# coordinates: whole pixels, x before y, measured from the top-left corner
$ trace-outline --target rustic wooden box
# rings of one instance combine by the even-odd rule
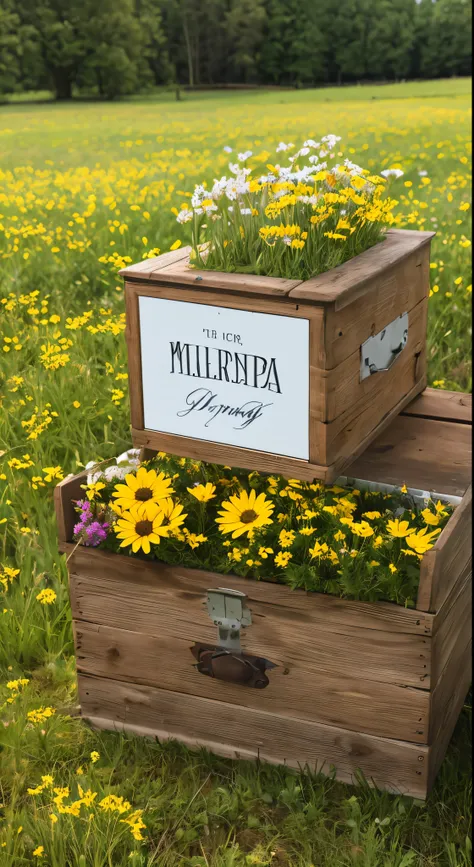
[[[333,270],[307,281],[189,269],[189,247],[124,268],[133,444],[221,464],[280,473],[289,478],[334,480],[426,385],[426,326],[431,232],[391,230],[381,243]],[[391,357],[389,369],[369,374],[360,361],[368,338],[386,333],[385,342],[400,339],[385,329],[405,314],[407,338],[402,350]],[[248,406],[262,400],[261,416],[239,431],[225,413]],[[271,359],[258,354],[261,340],[266,344],[279,373],[278,384],[247,372],[247,364],[271,367]],[[198,391],[202,397],[199,409],[185,417],[184,408]],[[205,404],[207,389],[211,408],[221,406],[218,423]],[[246,337],[240,342],[240,324]],[[164,319],[174,315],[173,325]],[[168,302],[186,302],[173,307]]]
[[[285,586],[175,567],[72,545],[75,517],[71,499],[82,497],[83,474],[59,483],[55,494],[61,551],[69,554],[70,592],[74,624],[80,704],[83,718],[98,728],[124,730],[205,747],[223,756],[261,759],[291,767],[335,772],[338,779],[352,781],[357,770],[378,787],[423,798],[432,787],[470,683],[471,600],[470,493],[470,397],[426,390],[406,410],[349,469],[347,475],[463,497],[433,549],[423,559],[417,606],[414,610],[387,603],[366,603],[292,590]],[[265,690],[209,678],[196,670],[190,648],[195,641],[216,644],[216,631],[205,609],[206,590],[223,585],[246,593],[254,623],[244,632],[243,650],[275,662]]]

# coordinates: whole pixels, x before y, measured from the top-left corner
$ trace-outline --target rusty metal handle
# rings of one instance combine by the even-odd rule
[[[249,686],[259,689],[265,688],[270,682],[264,670],[274,667],[273,663],[261,658],[242,653],[231,652],[221,647],[213,647],[208,645],[196,644],[190,649],[197,660],[196,668],[199,672],[206,675],[226,682]]]

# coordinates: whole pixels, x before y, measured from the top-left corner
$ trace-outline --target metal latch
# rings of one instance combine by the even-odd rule
[[[207,590],[207,608],[209,616],[218,628],[218,646],[240,652],[240,629],[251,625],[252,620],[250,611],[246,604],[247,598],[245,594],[235,590],[223,588]]]
[[[363,380],[373,374],[389,370],[392,365],[406,345],[408,338],[408,313],[405,312],[390,323],[377,334],[368,338],[361,346],[360,380]]]

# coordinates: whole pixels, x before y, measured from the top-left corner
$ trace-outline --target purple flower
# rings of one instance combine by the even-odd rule
[[[107,535],[108,523],[101,523],[97,521],[93,521],[89,526],[85,527],[85,531],[86,537],[83,543],[87,546],[97,546],[106,539]]]

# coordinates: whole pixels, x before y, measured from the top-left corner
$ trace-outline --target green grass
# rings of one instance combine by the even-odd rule
[[[470,198],[470,122],[469,81],[452,81],[306,91],[186,94],[180,103],[171,94],[114,104],[90,103],[3,106],[0,134],[0,230],[2,319],[0,361],[0,496],[1,564],[20,571],[4,584],[0,610],[0,651],[1,683],[25,676],[30,681],[11,704],[12,690],[2,686],[4,726],[0,730],[0,846],[0,864],[15,867],[38,862],[52,867],[102,865],[266,865],[386,867],[466,867],[470,862],[469,708],[465,708],[434,790],[427,804],[317,778],[290,776],[283,769],[219,760],[206,754],[118,735],[93,733],[68,713],[76,702],[73,648],[65,564],[58,554],[51,494],[56,480],[91,460],[115,456],[130,444],[122,285],[115,272],[125,256],[135,261],[157,248],[165,252],[176,239],[188,240],[170,212],[198,180],[219,177],[228,169],[223,146],[272,152],[280,140],[300,141],[330,132],[342,135],[341,153],[375,170],[400,164],[406,174],[395,190],[407,227],[438,229],[433,242],[429,323],[429,382],[440,386],[470,391],[470,211],[460,209]],[[56,785],[69,785],[75,799],[78,781],[97,792],[97,802],[109,791],[120,795],[142,810],[148,830],[143,843],[134,841],[129,831],[100,813],[90,821],[61,814],[53,834],[43,796],[26,794],[47,773],[54,773]],[[45,723],[29,723],[25,713],[44,705],[57,710]],[[48,586],[58,595],[52,606],[41,606],[35,597]],[[38,845],[44,845],[44,857],[31,855]],[[90,764],[92,750],[100,752],[99,762]]]

